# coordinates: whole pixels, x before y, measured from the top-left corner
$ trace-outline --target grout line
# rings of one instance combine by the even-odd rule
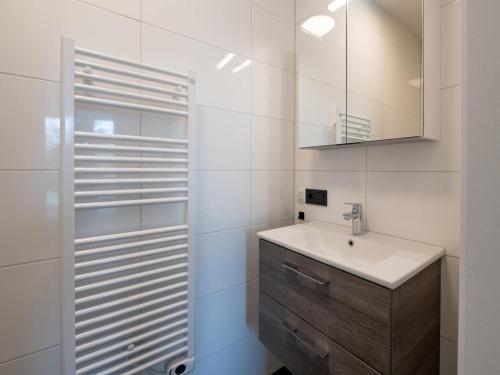
[[[226,287],[217,290],[201,296],[197,296],[195,297],[196,301],[197,301],[211,297],[215,295],[224,293],[229,291],[243,286],[247,286],[253,282],[255,281],[255,279],[253,280],[246,280],[242,282]]]
[[[249,169],[229,168],[217,168],[209,169],[211,168],[205,169],[198,169],[195,171],[200,172],[226,172],[224,171],[231,172],[255,172],[253,171],[260,172],[293,172],[296,170],[292,169],[278,169],[280,168],[272,169],[262,169],[256,168],[254,169],[253,170],[251,166]]]
[[[84,0],[75,0],[81,4],[99,9],[113,14],[116,15],[124,17],[132,21],[139,22],[141,22],[142,10],[142,0],[140,5],[141,7],[139,11],[139,19],[133,17],[125,14],[124,13],[120,13],[111,9],[103,7],[93,3],[90,3]]]
[[[60,347],[63,345],[60,343],[58,343],[36,351],[27,353],[17,357],[10,359],[6,361],[0,362],[0,366],[2,366],[18,360],[21,359],[47,351],[58,347]]]
[[[0,270],[8,268],[22,266],[34,264],[38,263],[49,262],[62,259],[61,258],[61,256],[56,257],[37,260],[30,261],[17,263],[6,265],[0,266]]]
[[[254,3],[250,2],[250,6],[254,6],[263,10],[270,14],[271,14],[277,17],[293,26],[295,30],[296,23],[280,15],[269,9],[267,9],[263,7],[259,4]]]
[[[273,116],[265,115],[249,112],[240,111],[232,109],[230,109],[214,106],[201,104],[197,104],[197,107],[202,108],[214,109],[217,110],[222,111],[239,114],[258,117],[269,119],[277,120],[294,124],[295,122],[294,120],[277,117]]]
[[[445,90],[454,88],[462,86],[462,83],[455,83],[457,84],[453,84],[445,86],[440,87],[440,90],[443,91]]]
[[[458,344],[458,341],[456,341],[453,339],[451,339],[445,336],[440,335],[440,338],[455,344]]]
[[[252,333],[248,335],[246,335],[242,338],[235,341],[228,345],[227,345],[220,349],[201,359],[194,362],[199,363],[200,363],[213,357],[229,349],[234,346],[239,344],[253,337],[253,336],[259,334],[257,333]]]
[[[243,226],[234,227],[217,230],[214,231],[197,233],[196,235],[199,236],[206,235],[215,234],[232,231],[246,229],[252,229],[256,227],[265,225],[282,224],[289,223],[287,222],[293,221],[293,218],[287,218],[289,219],[285,219],[276,221],[264,222],[266,223],[251,224]]]
[[[27,79],[31,79],[44,82],[51,83],[55,83],[60,84],[60,82],[59,80],[55,80],[28,75],[15,73],[7,72],[0,71],[0,75],[2,75],[12,77],[23,78]]]
[[[57,172],[61,172],[61,170],[59,169],[0,169],[0,173],[3,172],[53,172],[51,173]]]

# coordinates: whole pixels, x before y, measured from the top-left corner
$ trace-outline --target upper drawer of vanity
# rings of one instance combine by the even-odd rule
[[[311,324],[320,331],[382,373],[388,373],[390,358],[390,312],[391,290],[314,260],[264,240],[260,240],[260,287],[262,291]]]

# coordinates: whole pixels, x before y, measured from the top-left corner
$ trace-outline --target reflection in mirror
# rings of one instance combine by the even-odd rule
[[[422,103],[422,4],[421,0],[352,0],[348,2],[347,41],[348,50],[347,63],[347,81],[348,93],[347,102],[348,114],[339,114],[339,118],[346,126],[346,141],[350,143],[420,136],[423,135],[421,101]]]
[[[298,147],[305,148],[423,136],[422,105],[423,80],[422,75],[422,0],[330,0],[324,2],[319,8],[303,11],[308,2],[304,2],[297,14],[297,67]]]
[[[347,0],[336,0],[325,3],[322,7],[311,12],[298,20],[297,29],[297,63],[298,79],[297,83],[298,95],[298,147],[311,147],[326,146],[343,142],[337,135],[337,112],[346,113],[346,30]]]

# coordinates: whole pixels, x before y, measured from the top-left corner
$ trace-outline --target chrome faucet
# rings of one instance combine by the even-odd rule
[[[352,212],[344,213],[343,216],[346,221],[352,220],[352,233],[354,236],[364,234],[364,218],[362,204],[360,203],[344,203],[352,206]]]

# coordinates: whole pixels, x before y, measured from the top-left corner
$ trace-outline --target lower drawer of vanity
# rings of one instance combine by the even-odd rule
[[[283,361],[286,367],[295,374],[300,375],[379,375],[381,374],[356,357],[329,339],[310,325],[265,294],[260,292],[260,320],[259,339],[266,347]]]

